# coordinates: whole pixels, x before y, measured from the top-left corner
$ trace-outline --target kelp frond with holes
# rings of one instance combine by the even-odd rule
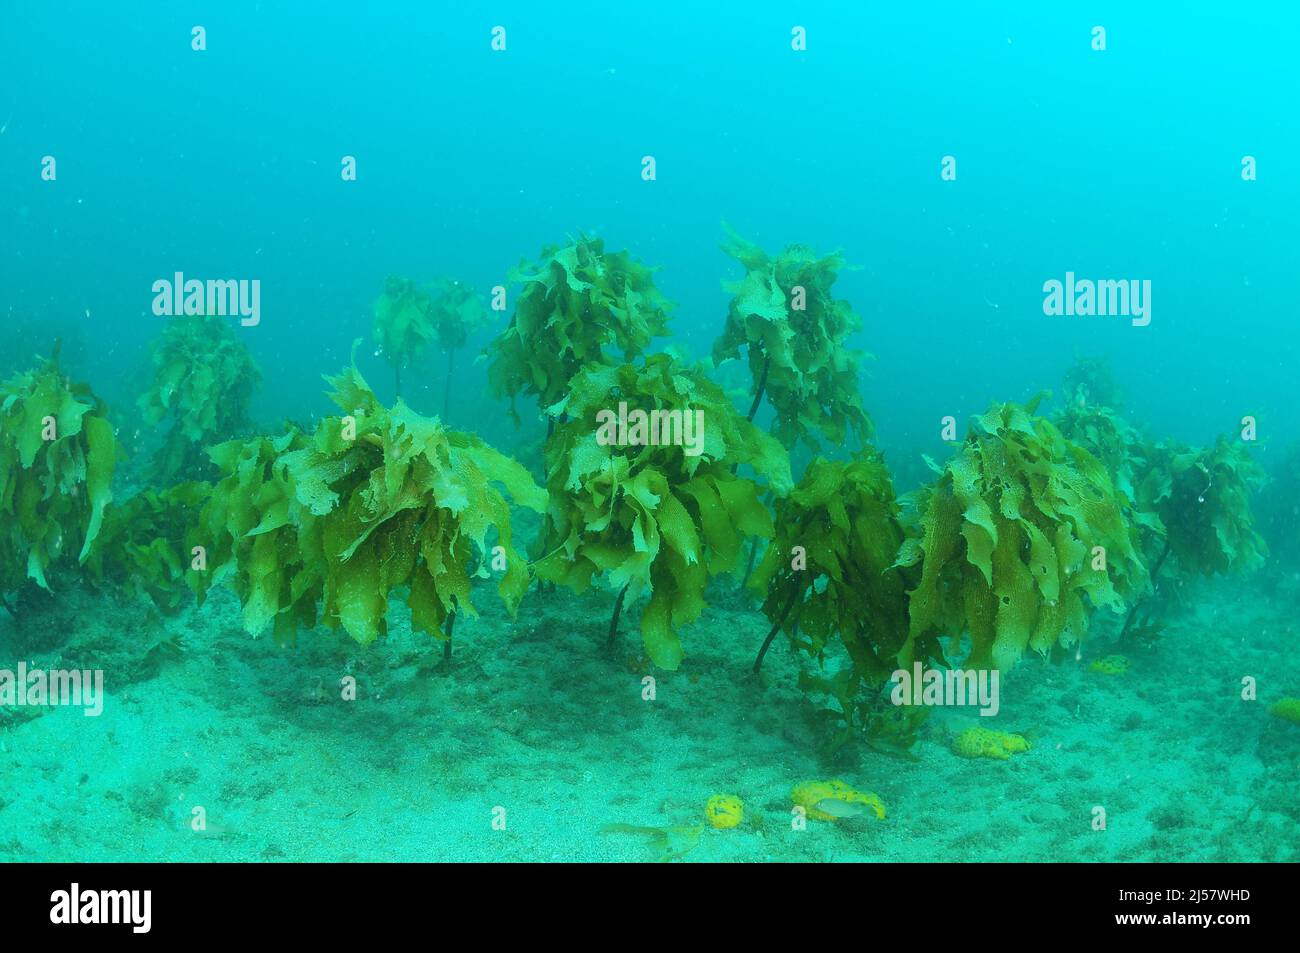
[[[969,632],[972,648],[965,667],[1010,669],[1028,648],[1046,654],[1057,642],[1067,646],[1086,635],[1090,610],[1103,607],[1118,613],[1148,587],[1147,571],[1137,551],[1135,526],[1126,519],[1124,502],[1101,463],[1084,448],[1066,439],[1052,423],[1033,414],[1038,399],[1025,406],[1004,403],[975,419],[963,445],[932,484],[921,489],[916,497],[917,533],[902,544],[897,562],[901,567],[920,564],[921,580],[909,593],[909,639],[913,642],[936,634],[956,637]]]

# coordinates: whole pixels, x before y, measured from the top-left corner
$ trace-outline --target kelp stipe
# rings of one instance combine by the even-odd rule
[[[678,629],[696,619],[704,608],[703,594],[710,576],[736,569],[745,536],[771,537],[772,515],[760,503],[756,479],[764,479],[781,494],[790,489],[789,462],[783,447],[737,414],[725,394],[696,368],[679,366],[668,354],[648,357],[643,365],[589,366],[574,378],[570,395],[550,410],[558,422],[546,453],[553,549],[536,563],[539,577],[582,591],[603,575],[611,587],[634,599],[645,591],[651,596],[641,616],[641,630],[647,653],[656,666],[677,669],[684,654]],[[597,436],[596,414],[621,402],[640,410],[702,411],[704,424],[702,453],[693,456],[677,445],[602,445]],[[734,466],[751,467],[755,478],[735,475]]]

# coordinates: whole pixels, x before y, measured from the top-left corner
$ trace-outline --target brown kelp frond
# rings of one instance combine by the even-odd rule
[[[749,416],[752,420],[765,394],[775,411],[774,434],[789,448],[799,439],[817,450],[819,437],[838,447],[851,437],[862,442],[871,436],[872,425],[862,406],[858,382],[861,362],[867,355],[848,346],[848,338],[861,327],[861,319],[847,302],[833,297],[832,286],[845,265],[839,253],[820,256],[803,246],[791,245],[774,259],[730,230],[722,249],[746,267],[744,278],[723,285],[733,295],[722,335],[713,344],[714,363],[739,357],[741,347],[745,347],[755,390]]]
[[[780,445],[738,415],[722,391],[695,368],[680,367],[669,355],[654,355],[640,365],[590,366],[575,376],[569,396],[549,409],[557,424],[546,453],[550,535],[546,556],[537,563],[538,576],[582,591],[598,576],[633,599],[647,591],[651,597],[641,616],[641,630],[648,655],[658,666],[676,669],[683,655],[678,629],[696,619],[704,607],[703,594],[709,576],[737,569],[745,536],[771,537],[771,515],[759,500],[759,479],[783,495],[790,487],[788,458]],[[752,476],[736,474],[744,466]]]
[[[509,500],[541,512],[547,499],[521,466],[472,435],[446,429],[438,420],[421,417],[400,401],[391,410],[382,405],[354,366],[331,380],[333,398],[345,414],[323,420],[312,435],[291,430],[279,437],[223,444],[210,451],[223,474],[200,518],[213,550],[214,580],[230,583],[243,602],[245,628],[256,635],[273,623],[277,637],[289,640],[300,626],[341,626],[363,645],[385,633],[389,597],[395,593],[410,606],[413,628],[442,638],[442,625],[451,611],[474,614],[471,577],[499,577],[498,590],[512,613],[529,584],[528,565],[512,544]]]
[[[601,239],[582,236],[566,244],[545,249],[540,260],[531,266],[525,263],[510,273],[511,281],[522,283],[514,313],[506,329],[487,347],[489,383],[497,396],[513,398],[521,393],[535,396],[543,409],[562,401],[574,376],[587,365],[630,361],[642,355],[654,337],[665,336],[672,306],[655,287],[652,270],[625,252],[607,252]]]
[[[1084,448],[1066,439],[1052,423],[1032,413],[1036,401],[1027,407],[1002,403],[974,420],[965,442],[934,483],[922,489],[916,499],[917,533],[900,547],[898,565],[920,565],[921,579],[909,594],[910,640],[968,632],[973,646],[966,667],[1011,667],[1028,647],[1045,654],[1057,643],[1069,645],[1086,634],[1090,609],[1102,606],[1118,612],[1148,587],[1147,571],[1138,552],[1135,526],[1126,518],[1124,501],[1102,464]]]

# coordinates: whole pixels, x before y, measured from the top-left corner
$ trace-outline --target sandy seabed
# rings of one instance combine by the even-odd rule
[[[1300,853],[1300,726],[1269,716],[1268,703],[1300,691],[1295,579],[1267,594],[1240,582],[1209,585],[1171,606],[1167,629],[1155,648],[1129,651],[1129,671],[1112,677],[1089,670],[1090,660],[1112,653],[1113,620],[1100,620],[1080,662],[1051,663],[1029,656],[1003,680],[999,716],[980,720],[973,709],[935,711],[910,760],[854,745],[832,758],[821,753],[813,705],[796,689],[797,662],[783,638],[773,646],[760,681],[748,672],[766,621],[725,577],[715,587],[718,602],[684,636],[687,658],[679,672],[656,672],[655,700],[645,701],[633,605],[615,651],[604,648],[611,594],[531,593],[514,621],[485,592],[482,617],[458,622],[453,660],[444,665],[440,646],[412,633],[395,606],[389,637],[365,649],[328,630],[304,633],[292,649],[244,634],[234,598],[218,590],[206,605],[167,619],[87,593],[68,594],[47,610],[0,623],[1,664],[106,667],[108,696],[102,716],[87,719],[79,709],[0,710],[0,861],[648,861],[662,856],[652,837],[605,829],[610,825],[702,825],[709,795],[728,792],[744,799],[746,820],[734,830],[703,829],[686,861],[1295,861]],[[790,788],[801,780],[835,777],[881,797],[886,816],[792,826]],[[991,721],[994,728],[1030,734],[1034,747],[1008,761],[961,759],[948,746],[953,731]],[[1242,677],[1258,679],[1258,701],[1242,701]],[[339,679],[356,677],[357,700],[341,700]],[[195,806],[204,808],[206,831],[192,830]],[[1106,830],[1092,829],[1097,806],[1106,809]]]

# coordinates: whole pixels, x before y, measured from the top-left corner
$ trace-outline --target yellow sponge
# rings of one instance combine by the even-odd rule
[[[859,816],[870,812],[883,821],[886,815],[885,805],[875,794],[856,790],[841,779],[804,781],[795,786],[791,793],[793,803],[804,808],[808,817],[826,821],[834,821],[847,817]]]
[[[968,758],[989,758],[999,760],[1009,760],[1012,754],[1028,751],[1030,747],[1028,740],[1021,735],[995,731],[978,726],[974,726],[964,730],[954,737],[951,748],[957,755]]]
[[[1128,659],[1121,655],[1112,655],[1097,660],[1091,663],[1089,670],[1108,675],[1122,675],[1128,670],[1130,663]]]
[[[740,798],[733,795],[723,794],[715,794],[709,798],[706,807],[706,818],[711,826],[717,829],[729,829],[737,827],[743,821],[743,803]]]

